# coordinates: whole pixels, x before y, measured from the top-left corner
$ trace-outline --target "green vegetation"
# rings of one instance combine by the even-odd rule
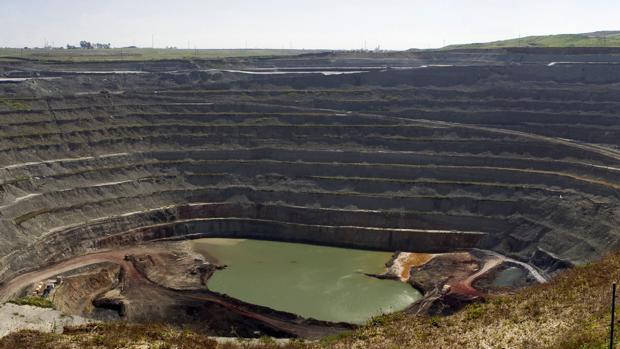
[[[42,308],[54,308],[54,306],[52,302],[48,299],[40,297],[28,296],[26,296],[9,301],[9,303],[12,303],[18,305],[27,305],[34,306]]]
[[[93,50],[79,49],[74,50],[60,49],[31,49],[9,48],[0,48],[0,59],[31,59],[49,61],[72,61],[76,62],[93,61],[137,61],[152,60],[175,59],[211,59],[233,57],[271,56],[288,55],[295,55],[305,53],[321,52],[314,50],[293,50],[271,49],[185,49],[133,48],[97,49]]]
[[[521,38],[504,40],[485,43],[477,43],[458,45],[452,45],[444,47],[443,49],[482,49],[497,48],[520,47],[620,47],[620,33],[606,37],[600,36],[596,36],[589,34],[566,34],[539,36],[530,36]]]
[[[376,316],[372,318],[367,322],[366,326],[369,327],[383,326],[390,323],[395,321],[402,320],[404,317],[403,313],[387,313],[389,314],[384,314]]]
[[[353,332],[347,331],[346,332],[342,332],[338,334],[325,337],[321,338],[320,343],[320,345],[324,347],[328,347],[337,343],[349,340],[353,335]]]
[[[469,305],[465,310],[467,315],[465,317],[469,320],[475,320],[480,318],[484,315],[485,309],[482,305],[478,303],[476,303]]]
[[[30,108],[27,104],[21,101],[10,99],[0,96],[0,106],[4,106],[10,109],[18,110],[22,110]]]

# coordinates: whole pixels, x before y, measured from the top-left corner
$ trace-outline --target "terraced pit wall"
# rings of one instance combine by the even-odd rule
[[[223,72],[211,68],[291,65],[291,59],[272,58],[225,61],[176,61],[97,64],[97,69],[144,69],[144,74],[69,73],[65,69],[92,70],[94,65],[2,61],[0,71],[4,76],[27,75],[37,70],[59,78],[0,85],[0,175],[2,182],[0,208],[0,281],[41,265],[98,249],[156,239],[207,236],[248,237],[389,250],[444,252],[473,246],[494,250],[550,271],[570,264],[587,262],[619,246],[620,126],[618,119],[620,70],[613,64],[568,64],[549,66],[539,52],[528,53],[529,64],[516,64],[523,57],[505,53],[504,61],[485,62],[479,55],[475,65],[464,64],[463,52],[434,57],[432,63],[457,62],[457,66],[378,70],[359,74],[253,75]],[[584,59],[617,60],[617,52],[586,53]],[[399,64],[430,63],[427,55],[399,58]],[[335,66],[352,62],[337,55],[329,60]],[[298,61],[312,66],[312,56],[303,56]],[[390,57],[374,57],[379,62],[390,62]],[[325,62],[325,56],[317,55],[316,62]]]

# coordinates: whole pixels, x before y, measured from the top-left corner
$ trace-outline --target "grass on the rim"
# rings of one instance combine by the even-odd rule
[[[212,59],[232,57],[282,56],[306,53],[321,52],[314,50],[257,49],[171,49],[149,48],[132,48],[94,49],[90,50],[80,49],[69,50],[65,49],[33,49],[11,48],[0,48],[0,58],[32,59],[46,61],[60,61],[77,62],[100,61],[138,61],[153,60],[176,59]]]
[[[532,36],[514,39],[503,40],[484,43],[477,43],[457,45],[452,45],[444,47],[444,49],[481,49],[496,48],[519,47],[620,47],[620,35],[605,38],[593,37],[589,37],[585,35],[575,34],[562,34],[558,35]]]
[[[34,306],[42,308],[54,308],[54,304],[48,299],[40,297],[30,296],[26,296],[28,297],[23,297],[11,300],[8,302],[10,303],[18,305],[27,305]]]

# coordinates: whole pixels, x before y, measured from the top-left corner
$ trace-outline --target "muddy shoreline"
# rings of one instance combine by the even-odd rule
[[[99,252],[71,259],[37,271],[21,275],[0,288],[0,296],[4,299],[31,294],[36,284],[51,278],[62,278],[62,284],[49,297],[59,304],[64,312],[74,315],[95,316],[94,309],[84,315],[84,303],[93,303],[97,309],[116,312],[119,319],[141,323],[164,323],[195,330],[202,333],[218,336],[234,336],[257,338],[265,335],[283,338],[318,338],[350,330],[357,326],[344,323],[335,323],[303,318],[296,315],[241,301],[204,288],[209,274],[221,267],[187,253],[187,247],[181,243],[154,243],[130,248]],[[116,268],[116,272],[105,273],[108,283],[101,281],[101,274],[112,266]],[[69,288],[75,280],[81,289],[91,291],[76,294],[77,287]],[[78,302],[62,302],[65,299],[81,298]]]
[[[50,296],[59,309],[68,314],[106,320],[122,319],[140,323],[166,323],[217,336],[237,336],[253,338],[265,335],[283,338],[318,338],[354,329],[355,325],[314,320],[262,306],[246,303],[226,295],[210,291],[205,287],[208,279],[216,270],[222,268],[214,259],[205,258],[182,241],[147,243],[139,246],[98,252],[70,259],[17,277],[0,288],[0,297],[5,300],[15,296],[31,295],[36,285],[52,278],[62,279],[62,283]],[[385,273],[369,276],[407,283],[421,292],[424,297],[407,308],[404,312],[428,315],[445,315],[455,312],[468,303],[479,301],[492,294],[503,293],[536,283],[536,278],[526,273],[512,285],[493,288],[493,281],[498,271],[509,265],[513,269],[517,264],[502,256],[478,250],[451,253],[433,254],[398,252],[386,264]]]
[[[382,279],[398,280],[402,282],[407,282],[424,296],[404,311],[408,313],[431,316],[452,314],[470,303],[481,301],[492,295],[509,293],[518,289],[547,281],[548,277],[530,266],[493,252],[481,250],[471,250],[458,252],[435,254],[400,252],[395,253],[386,265],[386,272],[370,276]],[[507,282],[500,285],[497,283],[499,274],[508,269],[513,270],[514,277]]]

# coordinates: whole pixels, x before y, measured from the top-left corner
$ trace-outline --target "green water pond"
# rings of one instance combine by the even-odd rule
[[[217,271],[208,281],[207,286],[210,290],[228,295],[246,302],[321,320],[361,324],[376,315],[402,310],[421,297],[420,293],[406,283],[390,280],[381,280],[364,275],[364,273],[380,273],[385,270],[385,265],[392,253],[269,241],[209,238],[196,240],[190,242],[194,251],[228,266],[225,270]]]

